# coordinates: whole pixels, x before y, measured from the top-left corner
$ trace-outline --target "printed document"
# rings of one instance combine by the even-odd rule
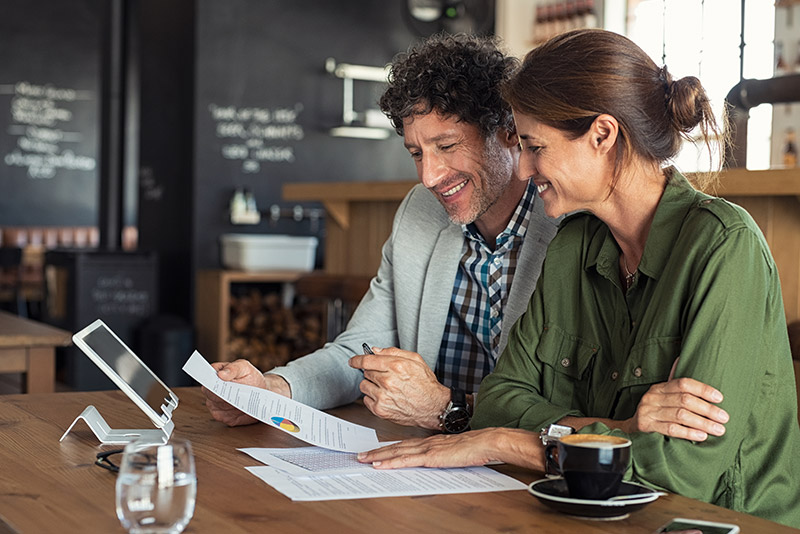
[[[217,371],[195,350],[183,367],[186,372],[201,384],[227,402],[251,416],[310,444],[328,449],[353,453],[370,450],[379,447],[377,435],[374,429],[351,423],[265,389],[222,380],[217,377]]]
[[[317,501],[385,497],[411,496],[521,490],[527,487],[524,483],[484,466],[452,469],[420,468],[391,470],[359,469],[348,473],[301,476],[290,474],[272,466],[253,466],[246,469],[280,492],[294,501]]]
[[[350,474],[361,471],[373,471],[372,465],[359,462],[355,453],[333,451],[315,447],[279,448],[242,448],[238,450],[265,464],[279,469],[291,475],[308,476],[326,474]],[[395,442],[381,442],[380,446],[388,445]]]

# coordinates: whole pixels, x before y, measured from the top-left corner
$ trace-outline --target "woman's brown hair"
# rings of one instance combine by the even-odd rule
[[[634,154],[645,160],[661,164],[677,155],[683,139],[691,139],[690,132],[699,127],[702,140],[712,154],[715,145],[725,139],[716,122],[707,96],[699,80],[691,75],[674,81],[666,67],[658,67],[640,47],[624,36],[604,30],[584,29],[561,34],[529,52],[518,70],[503,86],[502,94],[514,110],[531,116],[543,123],[563,131],[572,138],[578,138],[587,131],[597,116],[604,113],[615,117],[619,124],[619,142],[615,166],[614,183],[622,168]]]

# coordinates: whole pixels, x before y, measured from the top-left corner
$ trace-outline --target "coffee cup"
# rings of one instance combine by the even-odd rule
[[[570,497],[579,499],[594,500],[606,500],[616,495],[629,462],[631,441],[627,439],[615,436],[587,434],[573,434],[561,437],[558,441],[548,443],[545,448],[546,463],[565,478]]]

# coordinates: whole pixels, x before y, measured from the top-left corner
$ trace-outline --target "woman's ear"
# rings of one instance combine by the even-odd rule
[[[608,114],[600,114],[595,119],[590,127],[590,138],[593,146],[603,153],[607,153],[611,150],[615,148],[617,139],[619,132],[619,125],[616,119],[612,116]]]

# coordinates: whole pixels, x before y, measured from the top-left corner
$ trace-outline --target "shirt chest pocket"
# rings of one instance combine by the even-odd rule
[[[678,337],[663,337],[650,339],[636,345],[631,349],[629,357],[621,374],[621,386],[619,402],[613,415],[614,419],[625,419],[633,416],[642,397],[652,385],[667,381],[674,361],[680,354],[682,339]]]
[[[591,373],[591,369],[600,345],[567,333],[558,327],[546,326],[543,332],[536,350],[536,355],[542,365],[542,394],[551,402],[558,405],[581,410],[585,410],[589,384],[588,377]]]

